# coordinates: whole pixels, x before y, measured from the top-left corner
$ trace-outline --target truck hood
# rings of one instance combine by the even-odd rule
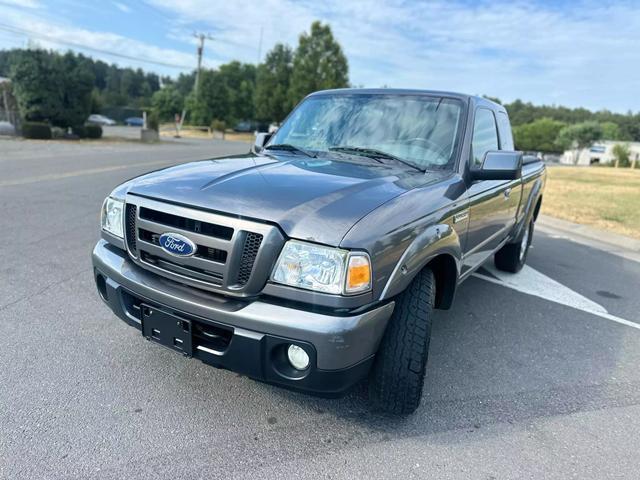
[[[190,206],[219,213],[275,223],[290,237],[337,246],[352,226],[364,216],[384,203],[410,189],[439,177],[441,173],[425,174],[390,165],[376,165],[337,161],[333,158],[303,158],[291,155],[273,156],[248,155],[244,156],[193,162],[153,172],[134,179],[122,186],[128,193]]]

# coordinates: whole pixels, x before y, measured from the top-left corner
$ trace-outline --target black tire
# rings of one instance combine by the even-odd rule
[[[525,264],[530,246],[532,241],[534,230],[534,223],[532,219],[523,231],[516,242],[509,243],[504,246],[495,254],[494,261],[495,267],[500,270],[515,273],[519,272]]]
[[[394,414],[410,414],[416,410],[421,400],[430,341],[432,314],[435,297],[435,279],[432,271],[427,268],[420,272],[405,291],[397,297],[394,311],[385,332],[370,375],[369,386],[369,399],[374,409]]]

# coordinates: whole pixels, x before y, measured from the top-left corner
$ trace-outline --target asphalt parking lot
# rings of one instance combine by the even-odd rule
[[[342,399],[330,400],[289,392],[184,358],[144,341],[138,332],[117,319],[99,300],[92,278],[90,252],[99,235],[98,214],[103,199],[117,183],[141,173],[180,162],[248,150],[246,144],[217,141],[179,141],[148,146],[132,142],[44,143],[0,139],[0,352],[0,478],[396,478],[481,479],[546,478],[638,478],[640,462],[640,263],[541,227],[535,237],[527,268],[520,279],[501,278],[489,268],[462,284],[453,310],[436,314],[422,406],[415,415],[402,419],[370,413],[366,403],[366,388],[360,387]]]

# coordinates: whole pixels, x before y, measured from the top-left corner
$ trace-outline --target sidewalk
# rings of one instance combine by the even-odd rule
[[[624,236],[614,233],[584,225],[578,224],[544,215],[540,215],[536,224],[537,229],[544,232],[557,235],[565,236],[574,241],[595,248],[629,259],[640,262],[640,240]]]

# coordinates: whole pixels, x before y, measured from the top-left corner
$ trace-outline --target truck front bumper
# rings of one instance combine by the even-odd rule
[[[394,306],[393,302],[355,314],[327,314],[256,300],[251,301],[226,297],[202,291],[165,279],[134,264],[123,251],[101,239],[94,248],[92,256],[96,283],[100,296],[116,315],[128,324],[142,330],[143,310],[150,308],[188,321],[204,335],[193,335],[192,356],[210,365],[235,371],[256,379],[298,390],[327,395],[339,395],[367,375]],[[297,371],[289,365],[285,351],[293,343],[305,349],[310,358],[310,365],[305,371]]]

